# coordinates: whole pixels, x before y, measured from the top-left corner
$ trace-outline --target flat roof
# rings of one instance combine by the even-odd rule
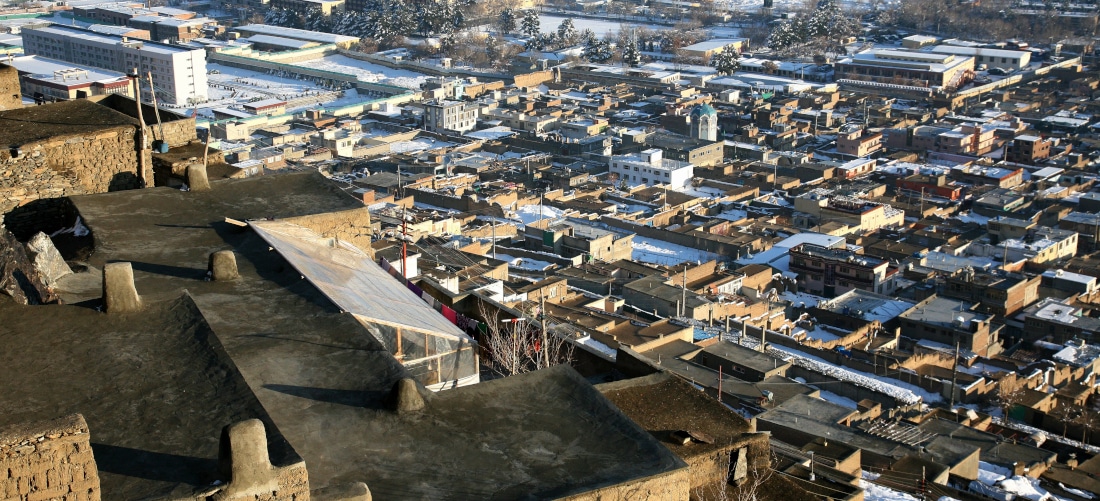
[[[299,49],[309,47],[318,43],[316,42],[269,35],[257,34],[238,40],[254,43]]]
[[[251,24],[232,28],[230,31],[238,31],[244,33],[248,33],[272,35],[281,37],[325,43],[345,43],[358,41],[357,37],[346,36],[320,32],[261,24]]]
[[[722,39],[712,39],[696,43],[682,48],[682,50],[691,51],[707,51],[725,47],[726,46],[732,44],[743,43],[748,39],[742,38],[724,38]]]
[[[742,365],[761,372],[766,372],[774,370],[781,366],[790,365],[790,362],[778,358],[734,343],[724,341],[705,347],[702,351],[706,353],[711,354],[736,364]]]
[[[956,322],[961,318],[963,326],[957,328],[968,329],[971,322],[982,322],[988,320],[990,316],[970,310],[972,304],[956,299],[944,297],[936,297],[931,300],[915,306],[901,315],[908,320],[947,327],[955,327]]]
[[[971,56],[979,56],[977,55],[1009,58],[1022,59],[1025,57],[1030,57],[1031,53],[1027,51],[1022,51],[976,47],[970,47],[951,45],[937,45],[930,50],[937,53],[956,54]]]
[[[273,464],[283,465],[299,459],[250,388],[185,290],[180,298],[151,302],[142,314],[111,315],[78,305],[20,306],[9,300],[0,300],[0,314],[6,326],[0,330],[0,377],[4,382],[4,391],[0,392],[0,427],[17,423],[51,419],[71,413],[82,413],[87,421],[104,499],[156,499],[183,484],[195,489],[211,485],[214,480],[229,481],[218,472],[218,448],[222,427],[251,417],[265,422]]]
[[[8,146],[18,146],[54,137],[87,133],[122,126],[132,126],[136,129],[139,121],[115,110],[81,99],[38,106],[24,107],[0,112],[0,142]]]
[[[679,378],[669,373],[658,373],[653,375],[598,385],[597,389],[617,407],[680,457],[684,458],[722,449],[750,432],[749,423],[744,419],[713,398]],[[715,440],[710,444],[691,441],[687,445],[670,437],[676,430],[687,430],[707,434]]]
[[[121,36],[110,35],[75,27],[54,24],[42,27],[28,28],[24,31],[46,33],[109,45],[119,45],[123,42]],[[139,50],[169,54],[197,51],[203,50],[198,49],[172,45],[145,40],[134,40],[129,41],[141,44]]]
[[[116,81],[129,78],[123,73],[111,71],[37,56],[22,56],[10,59],[5,63],[16,68],[19,72],[28,74],[34,78],[44,80],[53,80],[62,84],[90,82]]]

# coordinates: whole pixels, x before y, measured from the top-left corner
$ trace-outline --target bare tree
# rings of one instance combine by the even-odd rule
[[[996,403],[1003,410],[1003,420],[1007,423],[1009,419],[1009,412],[1014,406],[1022,402],[1024,395],[1024,387],[1014,380],[1010,385],[1002,384],[998,391],[998,395],[996,399]]]
[[[1100,414],[1095,410],[1084,406],[1073,420],[1073,423],[1080,425],[1082,428],[1082,433],[1081,442],[1087,445],[1089,435],[1093,427],[1100,424]]]
[[[741,451],[733,450],[728,454],[724,454],[720,461],[723,461],[726,474],[725,478],[714,484],[697,487],[691,494],[691,498],[700,501],[757,501],[763,489],[763,485],[771,478],[774,473],[773,466],[775,462],[775,456],[770,453],[766,463],[749,459],[749,451],[746,447],[744,454],[744,477],[735,479],[735,473],[738,468],[737,457]]]
[[[1072,423],[1077,416],[1078,409],[1063,402],[1051,411],[1050,415],[1063,424],[1063,438],[1065,438],[1068,432],[1068,425]]]
[[[526,317],[514,319],[503,319],[500,310],[483,301],[479,307],[479,312],[487,327],[481,342],[485,355],[484,359],[492,372],[503,377],[520,374],[570,362],[572,358],[574,346],[572,341],[548,326],[547,332],[544,336],[536,319]]]

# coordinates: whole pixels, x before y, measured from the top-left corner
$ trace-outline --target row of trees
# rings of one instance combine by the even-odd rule
[[[1036,41],[1046,41],[1052,38],[1059,39],[1076,34],[1091,34],[1095,28],[1087,23],[1075,24],[1072,18],[1061,17],[1060,14],[1070,9],[1068,2],[1045,1],[1042,7],[1030,7],[1028,11],[1022,10],[1013,0],[994,0],[979,2],[957,2],[942,0],[906,0],[889,9],[880,11],[875,23],[885,26],[895,26],[933,33],[942,36],[955,36],[982,41],[998,41],[1013,37]]]
[[[814,52],[841,52],[844,39],[852,36],[862,29],[857,19],[843,13],[836,0],[821,0],[809,16],[787,20],[775,25],[766,44],[774,50],[781,53],[808,50]]]
[[[414,0],[406,2],[394,0],[369,0],[363,11],[346,11],[326,16],[318,9],[301,12],[284,8],[270,9],[264,16],[264,22],[269,24],[378,40],[384,44],[393,43],[408,35],[417,34],[424,36],[443,36],[453,34],[466,22],[464,12],[468,0]]]

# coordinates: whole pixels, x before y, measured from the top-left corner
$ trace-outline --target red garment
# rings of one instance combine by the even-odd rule
[[[442,308],[442,312],[445,318],[446,318],[453,323],[457,325],[457,313],[452,309],[444,305]]]

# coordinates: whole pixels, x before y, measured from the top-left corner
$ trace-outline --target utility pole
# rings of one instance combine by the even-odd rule
[[[407,280],[408,276],[407,265],[407,244],[408,240],[406,211],[404,206],[402,206],[402,265],[401,270],[403,277]]]
[[[687,293],[686,284],[686,277],[687,265],[688,264],[684,263],[684,268],[682,277],[682,296],[680,316],[685,318],[686,314],[686,297]]]
[[[960,352],[960,341],[956,339],[956,347],[952,375],[951,392],[949,409],[954,409],[957,379],[958,363]]]
[[[548,355],[548,337],[546,321],[545,298],[545,294],[543,291],[540,295],[540,306],[539,313],[541,329],[541,344],[542,366],[544,368],[550,366]]]

